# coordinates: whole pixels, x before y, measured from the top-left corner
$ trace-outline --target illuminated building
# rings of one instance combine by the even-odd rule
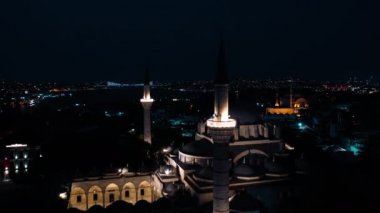
[[[166,164],[155,170],[149,169],[144,172],[132,172],[125,168],[113,173],[109,173],[99,177],[85,177],[75,180],[72,184],[69,198],[69,207],[85,210],[96,204],[105,207],[117,200],[122,200],[133,204],[141,200],[154,201],[162,197],[174,195],[176,191],[186,189],[197,199],[200,205],[207,204],[213,201],[213,212],[228,212],[237,210],[236,206],[230,208],[230,203],[239,203],[239,199],[248,197],[244,195],[237,196],[237,192],[247,187],[280,182],[288,180],[293,172],[292,166],[288,163],[291,159],[284,144],[280,137],[281,128],[271,123],[247,119],[244,113],[234,115],[234,119],[229,117],[228,91],[229,87],[224,51],[222,42],[219,53],[217,70],[215,80],[214,115],[210,118],[202,120],[198,123],[194,141],[188,143],[178,149],[174,147],[167,147],[162,150]],[[150,107],[153,101],[150,97],[149,79],[145,81],[144,96],[141,100],[144,109],[144,127],[149,127],[149,131],[144,131],[144,141],[150,141],[150,120],[145,116],[146,112],[150,112]]]
[[[37,158],[40,157],[40,147],[38,146],[29,146],[26,144],[22,144],[16,143],[14,144],[6,145],[6,154],[4,158],[5,165],[4,166],[4,171],[6,171],[8,178],[12,178],[14,174],[15,175],[16,175],[29,172],[29,168],[32,161]]]
[[[228,90],[229,84],[228,82],[227,71],[223,46],[223,41],[221,44],[218,59],[218,65],[216,73],[215,86],[214,115],[207,122],[207,128],[209,129],[209,133],[213,142],[213,213],[227,213],[230,211],[229,206],[229,172],[230,168],[229,159],[229,142],[231,142],[236,125],[236,121],[230,118],[229,119],[228,100]]]
[[[106,174],[100,177],[83,177],[74,180],[71,186],[68,204],[68,208],[76,208],[82,210],[86,210],[95,205],[106,207],[114,202],[118,200],[122,200],[126,202],[134,204],[140,200],[144,200],[151,202],[155,200],[153,193],[152,178],[149,172],[128,172],[127,168],[126,171],[111,173]]]
[[[143,98],[140,101],[143,107],[144,111],[144,141],[150,144],[152,143],[151,136],[151,107],[154,101],[151,97],[150,94],[150,83],[148,70],[146,70],[144,86]]]
[[[248,187],[288,180],[289,176],[292,172],[291,166],[285,163],[281,160],[288,157],[284,144],[280,138],[280,128],[273,124],[247,119],[247,113],[233,114],[236,120],[229,118],[228,91],[228,84],[227,71],[224,57],[223,46],[221,46],[219,54],[217,73],[215,80],[215,89],[214,112],[213,117],[199,122],[195,139],[195,141],[188,143],[177,150],[164,150],[168,153],[166,157],[167,163],[177,169],[180,179],[187,189],[189,189],[193,196],[197,198],[200,204],[205,204],[213,201],[213,212],[229,212],[233,210],[229,206],[232,199],[238,190]]]
[[[145,200],[152,203],[157,198],[154,194],[154,188],[153,170],[146,168],[142,168],[137,172],[130,171],[129,168],[124,168],[107,173],[100,176],[90,177],[82,177],[75,179],[71,185],[70,194],[68,202],[68,208],[76,208],[82,210],[87,210],[95,205],[106,207],[116,201],[121,200],[134,204],[138,201]],[[144,109],[144,141],[151,144],[151,127],[150,111],[153,101],[150,95],[150,82],[148,74],[146,70],[143,97],[140,101]],[[166,176],[170,175],[165,173]]]
[[[276,100],[274,106],[275,107],[267,107],[266,110],[266,116],[265,116],[267,120],[271,120],[274,119],[274,120],[283,118],[287,119],[292,118],[290,119],[295,119],[295,117],[301,117],[302,113],[303,110],[307,110],[309,107],[307,100],[303,98],[299,98],[294,101],[293,89],[291,85],[290,87],[289,103],[289,107],[284,107],[279,99],[278,94],[277,92],[276,95]]]

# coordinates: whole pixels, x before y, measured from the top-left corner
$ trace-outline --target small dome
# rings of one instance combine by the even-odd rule
[[[231,212],[256,212],[256,211],[260,212],[261,208],[261,204],[260,201],[253,197],[245,191],[244,191],[237,193],[232,199],[230,202],[230,206]]]
[[[310,173],[311,167],[309,162],[302,158],[299,158],[295,160],[295,168],[297,173],[300,174],[305,174]]]
[[[233,171],[234,171],[234,175],[237,179],[241,179],[248,180],[256,179],[260,178],[263,174],[259,169],[255,170],[255,169],[248,165],[243,164],[239,164],[241,165],[236,166]]]
[[[174,183],[170,183],[166,185],[164,189],[164,192],[169,195],[174,195],[175,193],[176,191],[177,193],[178,189],[177,185],[173,184]]]
[[[203,168],[197,172],[194,176],[195,179],[202,181],[208,182],[212,182],[213,180],[213,171],[211,167],[206,167],[204,168]]]
[[[172,149],[172,150],[169,155],[169,156],[173,157],[178,156],[178,148],[174,149]]]
[[[154,208],[154,211],[152,212],[167,212],[172,209],[172,204],[171,200],[166,197],[161,197],[152,204],[152,208]]]
[[[193,156],[212,157],[213,150],[212,145],[212,144],[209,140],[205,139],[202,139],[202,140],[191,142],[185,145],[181,150],[182,153],[187,154]]]
[[[159,172],[160,174],[169,175],[173,174],[175,170],[173,166],[169,165],[163,165],[165,166],[161,166]]]
[[[117,200],[111,204],[106,208],[107,212],[113,213],[114,212],[131,212],[132,208],[133,210],[133,205],[122,200]]]
[[[103,206],[98,205],[95,205],[93,206],[86,211],[89,213],[103,213],[107,211],[102,207]]]
[[[135,208],[133,209],[137,212],[150,212],[151,210],[152,204],[145,200],[139,200],[139,202],[138,200],[134,206]]]
[[[265,165],[265,168],[267,171],[266,175],[269,176],[277,177],[288,176],[290,172],[289,171],[289,166],[288,166],[283,163],[275,162],[271,161],[267,161]]]
[[[306,99],[302,98],[298,98],[294,103],[294,107],[299,108],[308,108],[309,106],[308,101]]]

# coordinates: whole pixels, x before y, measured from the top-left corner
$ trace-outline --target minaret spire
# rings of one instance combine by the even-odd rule
[[[229,118],[228,101],[228,86],[229,88],[226,62],[225,57],[223,41],[221,41],[219,50],[215,80],[215,90],[214,115],[207,122],[209,133],[213,141],[213,178],[214,182],[213,191],[213,213],[229,213],[229,174],[230,170],[229,155],[229,143],[231,141],[236,125],[236,121]]]
[[[291,108],[295,107],[293,105],[293,83],[292,85],[293,82],[291,78],[290,83],[290,91],[289,102],[290,108]]]
[[[229,116],[229,106],[228,102],[229,102],[228,92],[229,82],[228,77],[227,66],[225,57],[224,42],[222,41],[221,40],[220,45],[219,52],[217,62],[217,67],[215,77],[215,90],[214,115],[216,120],[221,121],[227,121]]]
[[[140,101],[143,107],[144,111],[144,141],[150,144],[152,143],[151,138],[151,117],[150,119],[151,111],[151,107],[154,101],[151,97],[150,92],[150,84],[149,73],[148,69],[146,69],[145,74],[144,89],[143,93],[143,97]]]
[[[280,107],[280,105],[279,94],[277,90],[276,95],[275,107]]]
[[[147,99],[146,100],[150,99],[150,84],[149,71],[150,70],[146,69],[145,74],[144,88],[144,92],[143,99]]]
[[[228,76],[226,60],[225,55],[224,44],[223,40],[221,40],[219,50],[217,62],[217,68],[215,78],[215,84],[227,84],[229,83]]]

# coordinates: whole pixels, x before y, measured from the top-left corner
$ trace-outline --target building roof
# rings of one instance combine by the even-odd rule
[[[257,171],[252,167],[248,165],[244,164],[240,164],[234,168],[234,175],[240,177],[251,177],[259,175],[259,172]]]
[[[213,149],[212,144],[209,140],[205,139],[201,139],[201,140],[188,143],[184,146],[182,147],[181,151],[182,153],[194,156],[207,157],[212,157],[212,151]]]
[[[173,194],[178,191],[178,189],[177,185],[173,184],[174,183],[171,183],[167,184],[164,188],[164,192],[171,195],[175,195]]]
[[[204,167],[195,174],[196,177],[207,180],[213,180],[213,171],[211,167]]]

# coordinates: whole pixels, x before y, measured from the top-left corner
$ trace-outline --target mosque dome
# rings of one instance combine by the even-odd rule
[[[174,174],[175,169],[174,168],[173,166],[169,165],[163,165],[165,166],[161,166],[159,172],[160,174],[165,175],[170,175]]]
[[[174,149],[172,149],[172,150],[169,154],[170,157],[174,157],[178,156],[178,148]]]
[[[242,192],[239,192],[231,199],[230,204],[230,211],[233,212],[261,212],[260,210],[262,209],[262,205],[259,200],[258,200],[250,195],[249,193],[245,191],[240,191]]]
[[[213,172],[211,167],[205,167],[203,168],[196,173],[194,174],[194,178],[197,180],[205,182],[213,182]]]
[[[266,176],[273,177],[284,177],[289,176],[290,172],[289,170],[290,170],[288,166],[284,163],[269,161],[265,163],[265,168],[267,171]]]
[[[301,156],[300,158],[295,159],[295,165],[296,173],[301,174],[306,174],[310,173],[311,167],[309,162]]]
[[[122,200],[118,200],[114,202],[107,207],[106,208],[106,212],[130,212],[132,211],[134,206],[130,203],[126,202]]]
[[[177,185],[173,184],[174,183],[171,183],[167,184],[164,188],[164,193],[168,195],[174,195],[178,190],[178,189]]]
[[[252,180],[259,179],[263,174],[260,170],[256,170],[252,167],[248,165],[243,164],[239,164],[241,165],[236,166],[233,171],[234,173],[234,177],[241,180]]]
[[[182,153],[193,156],[208,157],[212,157],[213,150],[212,145],[212,144],[209,140],[205,139],[202,139],[202,140],[191,142],[186,144],[181,150]]]
[[[172,203],[170,199],[166,197],[162,197],[160,198],[153,203],[153,207],[151,207],[155,209],[154,210],[153,212],[167,212],[171,210],[173,208]]]
[[[299,108],[308,108],[309,106],[308,101],[306,99],[302,98],[298,98],[294,103],[294,107]]]
[[[152,204],[145,200],[139,200],[139,202],[138,200],[134,206],[135,208],[133,209],[137,212],[150,212],[152,207]]]
[[[103,213],[107,211],[102,207],[103,206],[98,205],[95,205],[93,206],[86,211],[89,213]]]

